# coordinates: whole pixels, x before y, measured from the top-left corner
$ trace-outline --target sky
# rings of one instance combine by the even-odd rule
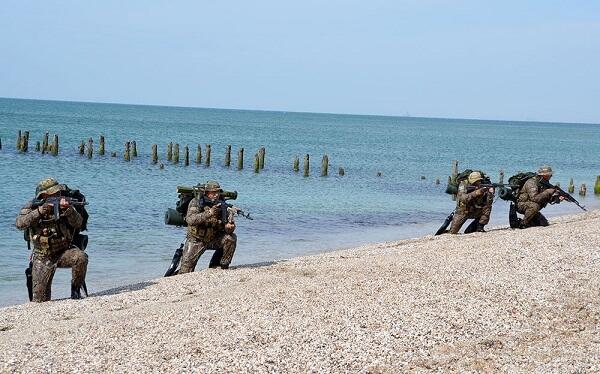
[[[1,0],[0,5],[0,97],[6,97],[219,108],[442,117],[600,123],[600,1],[508,0],[501,1],[399,0],[355,0],[151,1],[147,0],[53,1]]]

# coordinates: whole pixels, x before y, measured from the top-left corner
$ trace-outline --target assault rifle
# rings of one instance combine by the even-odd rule
[[[495,183],[484,183],[486,184],[481,184],[477,186],[473,185],[471,185],[467,186],[467,192],[472,192],[479,189],[486,188],[502,188],[506,186],[510,186],[509,184]]]
[[[571,195],[557,186],[553,185],[547,181],[541,178],[539,182],[542,187],[543,187],[547,189],[551,188],[556,190],[556,196],[561,197],[562,197],[567,201],[575,204],[584,211],[588,210],[583,206]],[[556,203],[558,202],[556,201],[551,201],[551,204]]]
[[[36,209],[46,203],[53,205],[53,220],[58,221],[60,217],[60,200],[65,199],[72,206],[84,206],[88,204],[85,200],[81,201],[81,200],[70,197],[64,196],[54,196],[44,199],[36,199],[32,200],[32,208]]]

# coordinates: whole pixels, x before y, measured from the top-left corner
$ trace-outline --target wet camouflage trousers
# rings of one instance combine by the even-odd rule
[[[209,265],[210,269],[219,266],[223,268],[227,268],[231,262],[236,248],[237,239],[236,235],[232,233],[233,234],[223,234],[216,237],[208,243],[188,237],[184,246],[179,274],[193,272],[200,257],[206,249],[214,249],[215,251],[210,261]]]
[[[72,279],[71,283],[72,287],[79,289],[85,280],[88,261],[88,257],[85,252],[76,247],[72,247],[69,249],[53,255],[34,253],[33,260],[32,274],[33,292],[33,302],[40,302],[49,301],[51,298],[51,285],[56,268],[72,268]]]
[[[489,222],[492,208],[492,199],[488,199],[487,203],[481,208],[473,207],[466,209],[462,207],[458,207],[455,211],[451,225],[450,232],[452,234],[457,234],[464,223],[469,219],[474,219],[478,220],[478,224],[485,225]]]
[[[544,215],[539,212],[543,207],[539,204],[532,201],[528,201],[524,202],[517,202],[517,212],[523,214],[524,216],[521,222],[522,226],[524,227],[545,226],[549,225],[548,221]]]

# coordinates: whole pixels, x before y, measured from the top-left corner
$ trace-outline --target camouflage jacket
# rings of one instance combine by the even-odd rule
[[[187,233],[188,238],[209,242],[217,235],[225,233],[232,233],[235,229],[234,217],[230,210],[223,205],[217,214],[211,214],[211,209],[207,206],[201,206],[200,201],[195,197],[189,204],[185,220],[188,226]],[[226,223],[234,224],[233,229],[226,230],[225,225]]]
[[[543,207],[547,205],[552,198],[552,193],[548,189],[544,189],[539,183],[539,178],[540,177],[536,176],[529,179],[524,183],[523,187],[519,190],[517,198],[517,203],[522,203],[533,202],[538,204]]]
[[[470,210],[483,208],[487,204],[488,200],[488,194],[486,193],[486,189],[477,189],[468,193],[468,187],[472,186],[466,181],[462,181],[459,186],[457,196],[457,209],[468,211]]]
[[[42,215],[38,208],[33,208],[31,202],[28,202],[21,210],[16,220],[16,227],[20,230],[28,230],[27,236],[34,246],[34,252],[42,254],[49,254],[56,253],[69,248],[76,230],[81,227],[83,220],[82,216],[71,206],[62,213],[58,221],[54,221],[50,215]]]

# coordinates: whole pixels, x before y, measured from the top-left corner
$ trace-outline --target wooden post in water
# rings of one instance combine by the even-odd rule
[[[502,184],[504,183],[504,170],[502,169],[500,169],[499,174],[499,182],[497,183]]]
[[[293,166],[293,171],[295,172],[299,172],[299,166],[300,162],[299,157],[297,154],[295,157],[294,155]]]
[[[244,159],[244,149],[243,147],[238,150],[238,151],[237,169],[241,170],[243,169]]]
[[[157,164],[158,161],[157,144],[153,144],[152,147],[152,164]]]
[[[586,184],[582,184],[579,191],[579,195],[581,196],[585,196],[587,191],[587,187]]]
[[[458,162],[457,160],[453,160],[452,162],[451,171],[450,183],[456,183],[458,174]],[[455,193],[452,197],[453,201],[456,201],[457,196]]]
[[[205,165],[206,167],[210,167],[211,155],[211,146],[210,144],[206,144],[206,150]]]
[[[256,153],[254,157],[254,162],[253,167],[254,165],[254,173],[259,173],[260,169],[260,158],[259,153]]]
[[[185,145],[184,150],[184,166],[189,166],[189,149],[188,145]]]
[[[310,176],[309,175],[310,163],[310,158],[309,154],[306,154],[304,160],[303,170],[304,170],[303,176],[306,177]]]
[[[571,178],[567,189],[568,191],[566,192],[570,193],[574,193],[575,189],[573,178]]]
[[[231,161],[231,145],[227,145],[226,149],[225,158],[225,165],[226,167],[230,167]]]
[[[197,164],[201,164],[202,160],[202,149],[200,144],[198,144],[197,147],[197,152],[195,162]]]
[[[594,188],[594,194],[599,195],[600,195],[600,176],[597,176],[597,177]],[[0,150],[1,148],[1,141],[0,143]]]
[[[266,151],[265,147],[261,147],[258,154],[259,154],[259,167],[261,170],[264,169],[265,159],[265,155]]]
[[[343,167],[339,167],[338,174],[339,176],[343,176],[345,175],[345,171]]]
[[[41,145],[39,141],[36,142],[35,150],[36,152],[40,152],[41,148]]]
[[[177,143],[176,142],[174,146],[173,157],[173,163],[178,164],[179,162],[179,154],[180,156],[179,148],[179,144]]]
[[[16,145],[16,149],[17,151],[21,151],[22,141],[22,134],[21,130],[18,130],[17,140]]]
[[[105,137],[102,135],[100,135],[99,142],[99,155],[104,156],[105,154]]]
[[[132,157],[138,157],[137,148],[137,144],[135,140],[133,141],[132,142]]]
[[[436,178],[435,183],[437,185],[441,184],[440,183],[440,178],[438,178],[440,177]]]
[[[173,144],[171,141],[167,146],[167,161],[172,161],[173,149]]]
[[[85,150],[85,144],[83,140],[81,140],[79,147],[79,154],[82,155],[84,154]]]
[[[92,159],[93,155],[93,139],[90,137],[88,140],[87,154],[87,158],[90,159]]]
[[[49,133],[47,132],[45,132],[42,143],[41,150],[42,154],[44,154],[49,151]]]
[[[23,140],[23,145],[21,151],[25,153],[28,152],[28,147],[29,135],[29,131],[25,131],[24,133]]]
[[[130,153],[131,149],[131,145],[130,141],[127,141],[125,144],[125,150],[124,157],[125,161],[130,161],[131,157]]]
[[[111,157],[117,157],[117,152],[111,152]]]
[[[0,150],[2,150],[2,141],[0,137]]]
[[[58,135],[55,134],[53,137],[52,152],[53,156],[57,156],[59,152],[59,139]]]
[[[329,163],[327,154],[322,157],[321,172],[321,177],[325,177],[328,176],[328,169]]]

